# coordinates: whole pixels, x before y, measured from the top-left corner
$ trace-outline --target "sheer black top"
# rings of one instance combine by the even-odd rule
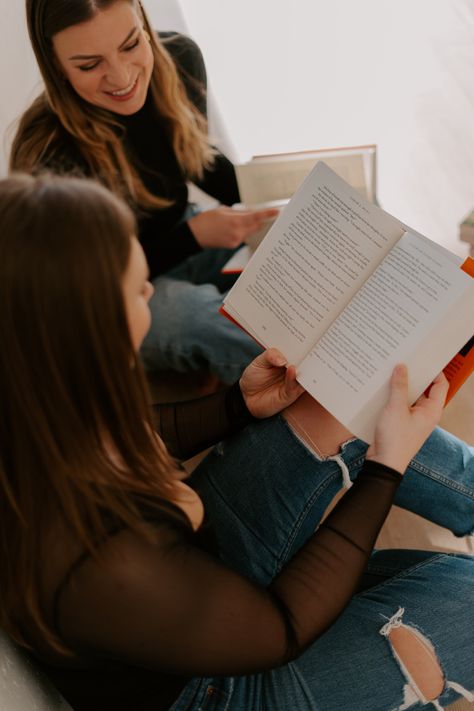
[[[331,626],[354,594],[380,528],[388,512],[401,476],[390,468],[368,461],[354,484],[315,533],[267,588],[262,588],[220,563],[207,522],[196,533],[176,516],[168,515],[165,508],[153,516],[154,541],[150,542],[127,529],[116,530],[102,543],[100,562],[83,553],[71,552],[70,563],[45,593],[51,621],[61,639],[76,653],[71,659],[37,646],[36,652],[54,682],[74,708],[86,711],[168,709],[190,676],[235,675],[250,674],[281,665],[295,657]],[[199,401],[157,407],[157,428],[174,455],[186,457],[244,427],[251,419],[237,385]]]

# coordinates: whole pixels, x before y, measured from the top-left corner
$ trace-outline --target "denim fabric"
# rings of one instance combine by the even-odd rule
[[[390,550],[374,552],[360,590],[333,626],[293,662],[273,670],[249,676],[219,679],[195,679],[188,684],[173,707],[173,711],[200,711],[204,709],[223,711],[386,711],[428,708],[440,709],[474,688],[474,643],[472,622],[474,597],[474,557],[418,551]],[[336,460],[320,460],[299,441],[280,416],[251,426],[230,440],[216,446],[192,476],[215,528],[224,562],[266,586],[315,529],[332,498],[342,486],[342,471]],[[474,524],[474,450],[440,429],[434,432],[410,466],[399,489],[396,503],[449,528],[457,535],[472,533]],[[388,630],[402,623],[431,643],[445,678],[445,689],[434,703],[420,701],[391,648]],[[341,455],[353,480],[360,470],[367,446],[355,439],[342,447]]]
[[[240,329],[219,313],[225,293],[236,281],[237,275],[223,275],[220,271],[236,250],[226,249],[205,249],[153,281],[155,291],[150,301],[152,324],[141,348],[141,355],[146,369],[150,371],[162,369],[170,369],[183,372],[207,368],[218,377],[221,382],[230,384],[236,381],[249,363],[262,349]],[[188,219],[197,211],[190,205],[184,219]]]

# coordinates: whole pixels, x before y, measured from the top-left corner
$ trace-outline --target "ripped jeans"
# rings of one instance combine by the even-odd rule
[[[358,592],[333,626],[296,660],[281,667],[249,676],[218,678],[195,678],[188,684],[172,707],[173,711],[389,711],[441,709],[462,696],[473,701],[474,679],[474,558],[467,555],[403,550],[374,551]],[[322,461],[303,445],[282,417],[276,417],[248,427],[238,435],[214,448],[192,476],[215,528],[222,557],[227,564],[266,586],[312,533],[335,495],[342,487],[344,470],[354,480],[363,462],[366,445],[355,439],[342,446],[340,456]],[[413,460],[399,488],[395,503],[450,529],[456,536],[472,535],[474,527],[474,449],[438,428]],[[439,672],[440,688],[433,698],[426,698],[394,644],[400,632],[407,632],[431,654]]]

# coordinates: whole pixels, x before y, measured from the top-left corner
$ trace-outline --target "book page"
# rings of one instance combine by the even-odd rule
[[[292,200],[282,212],[240,277],[224,301],[224,308],[265,347],[276,346],[283,352],[291,363],[298,364],[324,332],[404,232],[400,222],[375,206],[362,200],[357,193],[324,164],[319,162]]]
[[[252,254],[252,248],[248,245],[244,245],[234,253],[221,269],[221,274],[240,274],[248,263]]]
[[[390,252],[301,364],[297,378],[313,396],[350,430],[366,441],[371,442],[377,418],[388,397],[388,383],[394,364],[405,361],[409,367],[411,402],[417,398],[437,374],[472,335],[472,314],[474,310],[474,280],[461,270],[451,254],[438,245],[417,234],[407,232]]]

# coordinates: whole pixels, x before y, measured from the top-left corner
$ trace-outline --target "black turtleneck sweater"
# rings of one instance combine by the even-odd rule
[[[183,216],[188,202],[187,180],[175,156],[166,124],[154,106],[149,93],[143,109],[130,116],[114,116],[124,128],[124,141],[132,161],[148,190],[156,196],[168,198],[173,201],[172,207],[138,213],[139,237],[147,258],[151,279],[162,274],[201,250]],[[160,34],[160,38],[174,60],[190,100],[206,116],[206,73],[202,55],[197,45],[189,37],[169,32]],[[234,168],[231,162],[221,153],[217,152],[213,166],[204,172],[202,180],[194,181],[200,188],[223,204],[230,205],[240,200]],[[75,142],[62,126],[58,126],[58,140],[49,148],[43,164],[49,169],[62,173],[89,174],[88,169]]]

